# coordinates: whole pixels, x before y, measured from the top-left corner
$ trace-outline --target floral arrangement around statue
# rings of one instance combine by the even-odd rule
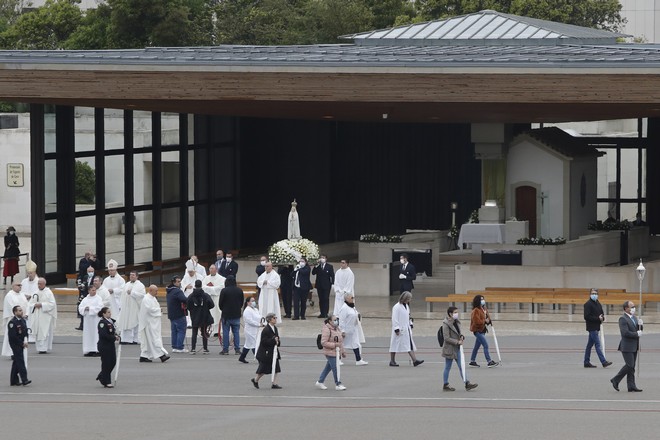
[[[305,257],[307,260],[315,263],[319,257],[319,246],[310,240],[302,238],[304,239],[289,240],[289,239],[278,241],[271,246],[268,251],[269,260],[275,265],[296,264],[300,257]]]
[[[536,237],[532,238],[527,237],[516,240],[518,245],[539,245],[543,246],[548,245],[561,245],[566,243],[566,239],[562,237],[558,237],[553,239],[551,238]]]
[[[468,222],[469,223],[478,224],[479,222],[479,211],[477,210],[473,210],[470,215]]]

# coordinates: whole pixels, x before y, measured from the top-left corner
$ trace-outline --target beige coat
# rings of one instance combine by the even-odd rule
[[[443,322],[443,327],[444,343],[442,349],[442,356],[445,358],[457,360],[460,351],[459,338],[462,334],[462,331],[460,321],[448,316]],[[459,331],[457,333],[454,323],[457,322]]]

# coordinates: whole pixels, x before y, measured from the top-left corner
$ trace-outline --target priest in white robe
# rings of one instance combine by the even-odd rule
[[[192,255],[190,259],[196,272],[203,278],[207,276],[207,272],[204,266],[200,264],[199,263],[198,258],[196,255]]]
[[[21,281],[21,292],[29,297],[38,291],[38,285],[37,264],[30,260],[26,262],[25,268],[26,266],[27,277]]]
[[[38,278],[38,290],[29,300],[28,307],[31,317],[31,323],[32,333],[35,339],[36,345],[36,349],[39,354],[44,354],[52,349],[53,336],[57,318],[57,306],[54,295],[49,287],[47,287],[45,278]]]
[[[83,299],[78,307],[78,313],[82,316],[83,322],[82,348],[84,356],[98,356],[98,351],[97,347],[98,339],[98,324],[100,320],[98,314],[104,306],[103,301],[98,294],[96,287],[93,285],[88,287],[88,295]]]
[[[264,273],[259,276],[257,280],[257,286],[261,289],[258,302],[260,315],[265,318],[267,314],[272,313],[276,315],[277,321],[278,324],[282,322],[281,315],[281,311],[278,293],[278,289],[281,281],[279,274],[273,270],[272,262],[268,261],[266,264]]]
[[[103,286],[107,289],[111,296],[110,306],[113,319],[117,320],[120,318],[121,306],[121,298],[125,284],[124,278],[117,273],[118,263],[112,259],[108,261],[108,270],[109,276],[103,280]]]
[[[112,299],[110,294],[107,288],[103,286],[101,277],[97,275],[94,279],[93,284],[96,289],[96,294],[103,301],[103,306],[111,309],[111,303]]]
[[[13,317],[13,306],[20,306],[24,312],[23,318],[26,319],[26,315],[29,310],[28,307],[28,300],[25,295],[21,291],[21,283],[14,281],[11,289],[5,296],[3,306],[3,328],[4,338],[2,348],[2,356],[11,357],[13,353],[9,344],[7,328],[9,322]]]
[[[196,271],[193,260],[188,260],[186,263],[186,272],[181,280],[181,288],[185,296],[188,297],[192,292],[194,288],[195,282],[198,280],[203,281],[204,277],[203,277]],[[189,315],[186,316],[187,324],[187,328],[192,328],[192,323],[191,319]]]
[[[340,266],[340,269],[335,272],[335,279],[334,286],[335,296],[334,315],[338,316],[342,307],[344,304],[346,294],[354,295],[354,284],[355,280],[354,275],[349,266],[348,260],[342,258]]]
[[[215,265],[211,265],[209,268],[209,274],[202,281],[202,288],[211,298],[213,300],[214,306],[210,311],[214,321],[213,325],[212,334],[217,336],[218,332],[219,324],[221,321],[221,311],[219,308],[219,298],[221,290],[225,287],[225,278],[217,273],[217,269]]]
[[[139,327],[141,352],[139,362],[152,362],[152,359],[160,358],[161,362],[165,362],[170,358],[167,351],[163,347],[161,332],[161,318],[162,314],[160,305],[156,297],[158,293],[158,288],[154,285],[150,285],[147,293],[142,301],[139,316]]]
[[[140,341],[138,340],[139,314],[141,304],[146,293],[145,287],[141,281],[139,281],[137,271],[130,271],[129,280],[124,286],[121,298],[121,312],[116,327],[121,336],[121,340],[123,344],[136,344]]]

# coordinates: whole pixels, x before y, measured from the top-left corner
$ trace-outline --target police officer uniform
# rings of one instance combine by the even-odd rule
[[[10,378],[10,382],[11,386],[26,385],[30,383],[27,377],[27,371],[24,358],[24,349],[23,345],[26,340],[27,335],[27,324],[25,320],[15,316],[9,321],[7,330],[8,334],[8,340],[13,353],[13,360]]]
[[[116,350],[115,346],[116,334],[116,330],[114,324],[114,320],[109,320],[102,317],[97,326],[99,338],[97,345],[98,351],[101,357],[101,371],[96,379],[105,387],[111,386],[111,373],[115,366],[116,362]]]

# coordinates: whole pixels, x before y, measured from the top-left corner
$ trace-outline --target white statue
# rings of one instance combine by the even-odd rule
[[[296,209],[297,203],[295,199],[291,204],[291,208],[290,212],[288,216],[288,232],[287,237],[288,239],[297,240],[302,238],[300,231],[299,219],[298,214]]]

